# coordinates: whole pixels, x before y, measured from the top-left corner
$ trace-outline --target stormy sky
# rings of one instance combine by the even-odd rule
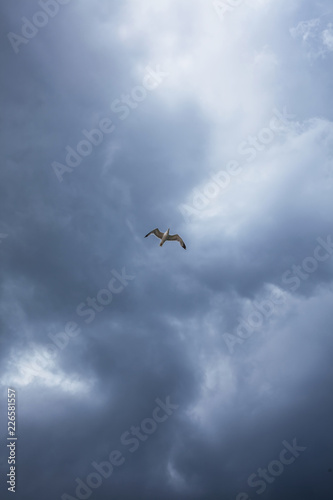
[[[1,498],[13,498],[8,481],[9,466],[7,388],[15,390],[15,498],[19,500],[79,500],[138,499],[315,500],[329,497],[333,487],[332,318],[333,280],[333,112],[332,105],[333,12],[329,0],[311,2],[279,0],[157,1],[20,0],[1,4],[2,105],[0,227],[1,281],[1,464]],[[183,250],[178,242],[166,242],[161,249],[156,236],[143,237],[155,227],[182,235],[188,249]]]

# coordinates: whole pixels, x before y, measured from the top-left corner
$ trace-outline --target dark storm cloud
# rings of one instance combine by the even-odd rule
[[[1,378],[3,402],[9,386],[17,390],[17,498],[64,498],[227,498],[255,498],[261,484],[264,499],[328,496],[332,450],[331,427],[331,341],[332,259],[330,249],[332,195],[332,126],[327,108],[331,62],[318,62],[319,77],[299,54],[289,29],[319,12],[293,11],[258,1],[255,10],[239,4],[221,23],[212,6],[162,2],[157,5],[100,1],[96,4],[71,2],[66,4],[15,53],[6,33],[22,33],[22,16],[31,21],[41,8],[39,2],[4,7],[1,24],[4,35],[2,51],[5,68],[1,81],[4,100],[1,148],[4,154],[1,188],[1,238]],[[249,163],[242,158],[243,171],[196,216],[186,222],[178,207],[188,201],[194,188],[199,190],[234,157],[240,160],[237,146],[266,127],[274,108],[284,108],[295,115],[287,129],[280,133]],[[283,301],[246,335],[240,336],[238,329],[275,294],[283,294]],[[142,238],[153,227],[181,234],[188,248],[185,253],[176,242],[168,242],[160,249],[157,238]],[[304,449],[292,463],[276,464],[287,442],[292,447],[294,439]],[[51,164],[66,165],[68,150],[78,165],[58,178]],[[319,240],[326,241],[326,260],[314,259]],[[92,465],[104,463],[104,474],[114,459],[112,475],[105,477]],[[232,353],[225,340],[226,334],[239,335]],[[163,74],[155,88],[148,78],[151,74]],[[91,147],[85,157],[80,142],[90,139]],[[9,469],[6,455],[0,464],[5,477]],[[261,481],[259,469],[268,469],[269,480]],[[170,401],[172,411],[155,409]],[[111,122],[114,128],[109,133],[100,125]],[[1,427],[6,435],[6,418],[2,412]],[[6,496],[8,486],[2,481],[1,488]]]

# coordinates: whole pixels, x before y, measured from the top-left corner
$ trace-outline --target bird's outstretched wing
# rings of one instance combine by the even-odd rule
[[[169,235],[167,239],[170,240],[175,241],[179,241],[180,245],[185,249],[186,249],[186,246],[184,242],[181,237],[177,234],[173,235]]]
[[[145,238],[149,236],[149,235],[153,233],[155,236],[161,239],[162,239],[163,235],[163,233],[158,230],[160,229],[156,228],[155,229],[151,231],[147,234],[146,233]]]

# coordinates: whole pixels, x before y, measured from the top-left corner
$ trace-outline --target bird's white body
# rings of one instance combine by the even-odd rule
[[[168,230],[164,233],[162,238],[161,241],[160,246],[162,246],[168,238],[169,233],[170,229],[169,227]]]

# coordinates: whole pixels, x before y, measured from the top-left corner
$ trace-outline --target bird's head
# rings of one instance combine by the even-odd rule
[[[168,228],[167,232],[169,235],[170,228]]]

